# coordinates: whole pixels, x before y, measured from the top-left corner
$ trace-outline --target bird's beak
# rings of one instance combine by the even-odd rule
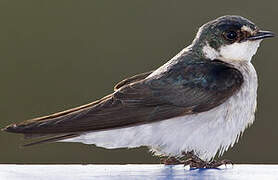
[[[267,31],[260,31],[262,30],[258,31],[253,35],[247,38],[249,40],[258,40],[266,38],[275,37],[275,34],[273,32]]]

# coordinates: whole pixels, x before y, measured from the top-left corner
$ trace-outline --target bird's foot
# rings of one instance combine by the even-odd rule
[[[188,153],[184,153],[184,154],[188,159],[187,158],[184,162],[184,166],[185,166],[189,165],[191,169],[192,168],[217,168],[222,165],[224,165],[226,166],[228,164],[234,165],[233,164],[231,160],[215,160],[208,162],[205,161],[201,159],[197,156],[192,153],[194,152],[190,152]]]
[[[168,158],[163,158],[159,161],[162,161],[160,162],[166,165],[173,165],[184,164],[184,161],[181,160],[174,157],[166,157]]]
[[[207,167],[205,168],[216,168],[222,165],[228,166],[226,165],[230,164],[233,165],[233,162],[230,160],[225,159],[223,160],[214,160],[208,163],[207,162]]]

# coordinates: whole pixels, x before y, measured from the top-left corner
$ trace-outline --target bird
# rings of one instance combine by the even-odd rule
[[[163,65],[157,69],[129,77],[116,84],[112,93],[100,99],[85,105],[50,115],[27,120],[6,126],[3,131],[23,134],[26,139],[33,139],[37,140],[24,146],[29,146],[49,142],[75,142],[90,144],[109,149],[122,148],[134,148],[144,146],[148,147],[153,154],[162,157],[166,157],[164,163],[169,164],[182,163],[198,168],[214,168],[230,162],[226,160],[215,160],[216,155],[220,156],[237,142],[244,130],[254,122],[257,100],[257,89],[258,85],[257,74],[251,62],[252,57],[256,52],[262,40],[266,38],[275,37],[274,33],[270,31],[263,31],[251,21],[243,17],[235,15],[225,15],[210,21],[200,27],[192,43]],[[188,159],[182,160],[183,156]]]

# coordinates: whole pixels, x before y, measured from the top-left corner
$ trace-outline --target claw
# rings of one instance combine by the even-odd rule
[[[167,158],[163,158],[161,159],[161,163],[165,164],[166,165],[175,165],[182,164],[185,162],[174,157],[169,157]]]
[[[233,165],[233,162],[230,160],[225,159],[217,162],[216,161],[216,165],[218,165],[218,167],[222,165],[225,165],[226,168],[228,163],[229,164]]]
[[[214,160],[210,162],[208,162],[204,161],[197,156],[191,151],[192,152],[183,153],[184,156],[189,159],[184,161],[184,166],[185,166],[189,165],[191,169],[192,168],[217,168],[222,165],[228,166],[226,165],[228,164],[233,164],[231,160],[226,160],[226,159],[218,161]]]
[[[193,151],[189,151],[191,152],[183,152],[182,155],[184,155],[185,158],[179,159],[174,157],[162,158],[160,162],[166,165],[175,165],[182,164],[185,166],[189,165],[191,169],[192,168],[217,168],[222,165],[228,166],[226,165],[229,164],[233,165],[233,162],[230,160],[225,159],[223,160],[215,160],[208,162],[201,159],[197,156],[195,155]],[[185,159],[187,160],[182,160]]]

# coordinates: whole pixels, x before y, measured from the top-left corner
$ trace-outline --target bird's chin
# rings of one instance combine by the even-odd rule
[[[230,44],[231,45],[226,45],[222,47],[220,47],[220,55],[223,59],[227,59],[228,61],[232,60],[233,61],[251,61],[252,56],[255,54],[259,46],[262,39],[258,39],[256,40],[250,40],[242,42]]]

